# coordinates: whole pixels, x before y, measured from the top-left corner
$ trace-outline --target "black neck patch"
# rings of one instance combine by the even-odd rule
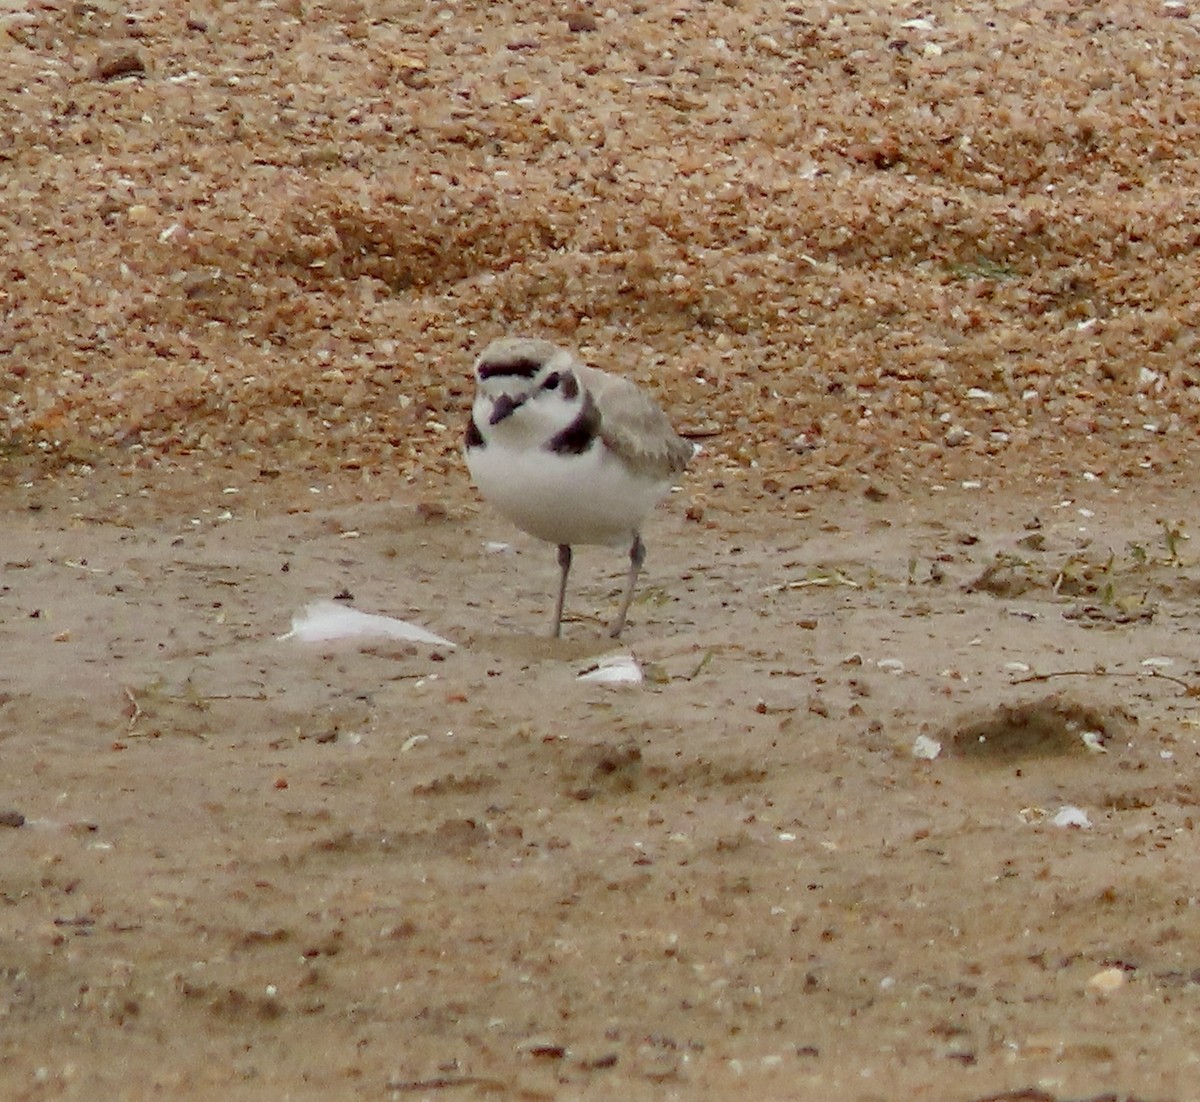
[[[481,448],[485,446],[485,441],[472,415],[469,420],[465,436],[465,448],[470,449]]]
[[[527,357],[520,357],[513,359],[505,359],[481,363],[477,369],[478,377],[482,380],[497,377],[533,378],[542,368],[545,361]]]
[[[602,420],[601,415],[590,394],[586,394],[583,405],[579,413],[572,422],[548,441],[544,447],[552,453],[566,455],[578,455],[587,452],[599,434]]]

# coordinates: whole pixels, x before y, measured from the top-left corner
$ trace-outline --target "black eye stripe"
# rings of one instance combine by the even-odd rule
[[[523,378],[532,378],[544,366],[544,361],[524,357],[515,359],[484,362],[477,367],[477,374],[480,379],[509,376]]]

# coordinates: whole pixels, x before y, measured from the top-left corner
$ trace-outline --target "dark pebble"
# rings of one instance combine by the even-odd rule
[[[112,80],[127,76],[140,75],[145,72],[145,64],[140,53],[136,49],[126,48],[118,48],[102,54],[97,60],[94,70],[94,76],[101,80]]]

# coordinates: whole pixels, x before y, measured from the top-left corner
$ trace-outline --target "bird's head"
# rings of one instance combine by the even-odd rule
[[[511,431],[500,427],[508,423],[530,433],[551,435],[572,422],[583,403],[576,361],[571,353],[547,341],[518,337],[493,341],[480,355],[475,364],[476,396],[473,415],[481,430]]]

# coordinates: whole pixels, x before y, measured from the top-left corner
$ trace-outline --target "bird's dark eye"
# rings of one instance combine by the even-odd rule
[[[548,390],[556,390],[559,384],[561,377],[558,372],[552,372],[545,380],[543,384],[543,389]]]

